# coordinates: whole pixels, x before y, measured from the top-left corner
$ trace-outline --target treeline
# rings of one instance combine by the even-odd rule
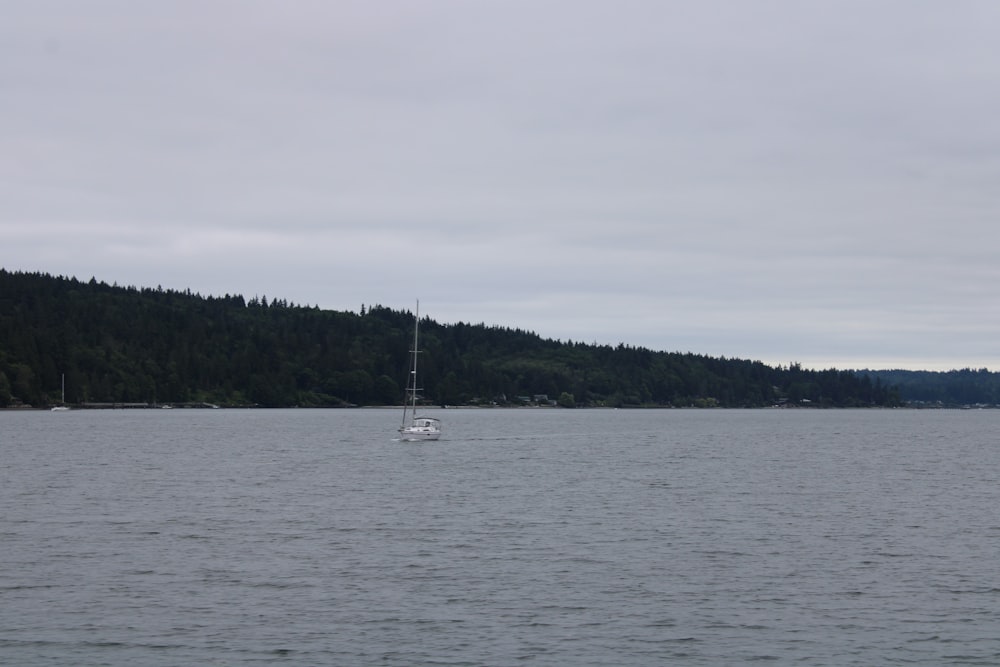
[[[166,403],[207,402],[225,406],[316,407],[402,404],[414,315],[379,306],[362,307],[358,313],[321,310],[265,297],[211,296],[160,288],[140,288],[0,269],[0,406],[58,404],[63,376],[67,403]],[[878,377],[839,370],[811,371],[800,366],[770,367],[760,362],[656,351],[625,345],[611,346],[553,341],[521,329],[461,323],[446,326],[424,317],[421,322],[421,381],[425,403],[437,405],[489,405],[554,404],[566,407],[638,407],[642,406],[755,407],[776,405],[839,407],[899,405],[899,391]]]
[[[896,386],[900,394],[910,404],[920,407],[949,407],[984,406],[994,407],[1000,405],[1000,372],[991,372],[985,368],[978,369],[964,368],[945,372],[901,370],[873,371],[861,371],[883,382]]]

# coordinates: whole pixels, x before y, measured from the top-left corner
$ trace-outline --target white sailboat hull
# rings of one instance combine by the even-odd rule
[[[436,419],[423,417],[414,418],[410,426],[399,428],[400,440],[407,441],[414,441],[437,440],[441,434],[440,422]]]
[[[441,434],[440,431],[426,431],[409,428],[400,429],[400,440],[405,441],[431,441],[438,440]]]

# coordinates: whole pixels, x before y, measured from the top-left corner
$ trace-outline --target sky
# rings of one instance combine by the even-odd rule
[[[529,330],[549,339],[647,348],[821,369],[1000,369],[1000,4],[991,0],[385,0],[171,0],[5,0],[0,23],[0,267],[118,284],[283,299],[295,304],[357,312],[370,305],[413,310],[444,324],[479,323]]]

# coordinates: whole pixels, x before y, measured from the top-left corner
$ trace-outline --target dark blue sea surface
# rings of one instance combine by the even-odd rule
[[[778,665],[998,665],[1000,655],[1000,411],[829,410],[438,410],[446,432],[438,442],[405,443],[394,440],[400,416],[391,410],[179,410],[0,412],[0,665],[34,666],[301,665],[736,665],[760,661]]]

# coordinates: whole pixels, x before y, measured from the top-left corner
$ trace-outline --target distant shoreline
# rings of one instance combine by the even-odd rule
[[[911,410],[916,411],[939,410],[952,410],[971,411],[1000,409],[999,405],[983,405],[963,406],[959,405],[919,406],[906,405],[893,407],[879,406],[862,407],[858,406],[845,407],[785,405],[756,407],[638,406],[613,407],[609,406],[584,406],[572,408],[564,408],[557,406],[440,406],[422,408],[427,411],[454,410],[514,410],[618,411],[682,410],[719,411],[751,410],[758,411],[781,410],[835,410]],[[402,410],[401,406],[318,406],[310,407],[296,406],[268,407],[256,405],[229,406],[221,405],[141,404],[90,404],[65,406],[71,411],[116,411],[125,410],[134,411],[167,409],[188,410],[380,410],[393,411]],[[52,406],[8,406],[0,408],[0,412],[52,412]]]

